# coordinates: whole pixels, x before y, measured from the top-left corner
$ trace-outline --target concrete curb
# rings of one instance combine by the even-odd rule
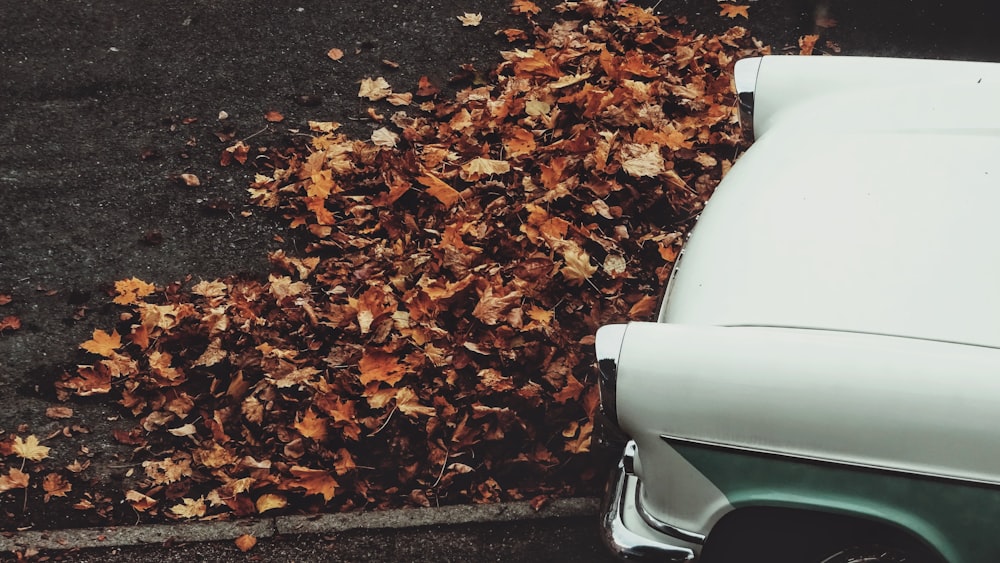
[[[555,499],[540,511],[535,511],[527,501],[492,504],[399,509],[381,511],[315,515],[311,516],[294,515],[232,521],[199,522],[21,532],[10,534],[0,534],[0,553],[20,551],[30,548],[41,550],[57,550],[118,547],[159,544],[169,541],[187,543],[231,540],[243,534],[251,534],[259,539],[291,534],[324,534],[360,530],[397,529],[430,526],[451,526],[468,524],[597,516],[599,501],[594,498]]]

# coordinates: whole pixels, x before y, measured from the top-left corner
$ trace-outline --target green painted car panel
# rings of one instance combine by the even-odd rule
[[[995,537],[995,523],[1000,521],[1000,487],[871,469],[762,455],[752,452],[711,448],[693,444],[675,443],[671,446],[716,485],[724,493],[735,508],[769,506],[806,509],[857,516],[885,523],[903,529],[935,549],[943,558],[952,563],[980,563],[1000,560],[1000,550]]]

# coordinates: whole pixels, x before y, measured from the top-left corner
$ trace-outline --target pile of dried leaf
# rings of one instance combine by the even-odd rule
[[[591,347],[594,332],[601,323],[650,318],[687,228],[737,153],[739,144],[730,74],[735,59],[762,52],[741,27],[719,36],[703,36],[637,7],[592,0],[562,4],[562,20],[545,30],[533,24],[538,8],[528,0],[514,0],[512,9],[524,16],[532,32],[503,30],[514,46],[486,82],[447,99],[425,79],[415,93],[397,94],[383,78],[365,80],[359,95],[378,104],[367,113],[383,125],[364,141],[338,134],[336,123],[310,123],[309,144],[257,150],[239,142],[223,153],[223,165],[235,161],[259,167],[250,192],[255,203],[284,215],[308,243],[300,255],[272,254],[269,280],[227,279],[156,288],[137,279],[118,282],[116,302],[123,306],[122,324],[110,334],[100,330],[83,346],[94,359],[57,383],[62,397],[111,394],[139,419],[134,432],[115,437],[134,446],[141,477],[124,496],[135,510],[175,518],[247,515],[284,507],[307,511],[493,501],[593,492],[603,479],[588,457],[597,399]],[[28,484],[11,470],[9,489]]]

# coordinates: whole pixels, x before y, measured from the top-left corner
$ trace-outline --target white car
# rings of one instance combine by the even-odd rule
[[[605,499],[602,530],[609,548],[629,560],[794,563],[901,562],[1000,563],[1000,250],[1000,64],[871,58],[771,56],[738,61],[736,83],[744,128],[752,130],[754,142],[721,183],[692,232],[668,284],[657,322],[603,326],[596,339],[604,414],[612,434],[621,434],[624,452]]]

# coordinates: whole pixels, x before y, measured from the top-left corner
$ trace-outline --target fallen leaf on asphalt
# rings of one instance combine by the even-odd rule
[[[157,505],[157,501],[150,497],[135,490],[128,490],[125,495],[125,500],[128,501],[132,508],[140,512],[146,512]]]
[[[100,329],[94,329],[91,339],[81,344],[80,347],[86,351],[106,357],[110,357],[114,355],[116,350],[122,346],[121,337],[115,330],[110,334]]]
[[[340,61],[343,57],[344,53],[341,49],[337,48],[332,48],[327,52],[327,56],[332,60],[336,61]]]
[[[201,185],[201,181],[197,175],[189,173],[181,173],[178,177],[183,184],[188,187],[197,187]]]
[[[29,475],[15,468],[11,468],[6,475],[0,475],[0,493],[8,491],[12,489],[27,488],[30,480]]]
[[[0,293],[0,306],[6,305],[12,302],[12,300],[13,300],[11,295],[7,294]]]
[[[62,476],[57,473],[53,472],[48,474],[43,478],[42,485],[45,492],[44,501],[47,502],[53,497],[66,497],[66,494],[72,490],[72,485]]]
[[[466,12],[461,16],[457,16],[457,19],[462,22],[463,26],[478,26],[481,24],[483,17],[481,13],[470,13]]]
[[[64,419],[71,418],[74,412],[72,408],[64,406],[51,406],[47,408],[45,413],[48,418],[57,419]]]
[[[720,15],[725,17],[734,18],[741,15],[744,18],[748,18],[748,12],[749,6],[741,5],[736,5],[728,3],[719,3],[720,11]]]
[[[9,315],[2,318],[0,318],[0,332],[7,330],[15,331],[20,329],[22,325],[21,321],[19,317],[13,315]]]
[[[50,450],[49,447],[40,445],[38,438],[34,435],[29,435],[24,441],[18,436],[14,436],[13,447],[13,453],[18,456],[27,460],[38,461],[47,458]]]
[[[370,78],[364,78],[361,82],[358,97],[367,99],[371,101],[377,101],[385,98],[392,93],[391,85],[382,77],[378,77],[374,79]]]
[[[255,536],[248,534],[243,534],[235,539],[234,543],[238,548],[242,552],[247,552],[251,550],[257,543],[257,539]]]
[[[269,122],[274,123],[279,123],[284,121],[285,117],[282,113],[276,110],[268,110],[264,115],[264,119]]]
[[[121,305],[127,305],[135,303],[140,299],[149,295],[155,291],[155,286],[133,277],[129,279],[115,282],[115,290],[117,295],[113,300],[114,303]]]

